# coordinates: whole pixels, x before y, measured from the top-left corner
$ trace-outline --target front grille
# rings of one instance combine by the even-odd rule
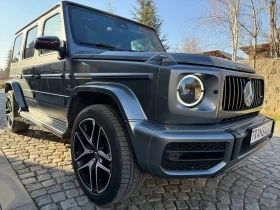
[[[165,148],[163,153],[161,165],[162,165],[163,169],[170,170],[178,170],[182,171],[183,170],[187,171],[198,170],[206,170],[211,168],[223,161],[224,156],[226,148],[226,142],[203,142],[193,143],[189,142],[187,143],[169,143]]]
[[[250,109],[257,107],[262,105],[263,101],[264,91],[264,81],[261,79],[247,78],[243,77],[239,77],[227,76],[225,79],[224,87],[223,102],[222,107],[223,105],[223,110],[228,111],[236,111]],[[245,86],[250,80],[253,84],[253,88],[254,96],[253,102],[250,107],[247,107],[244,102],[244,90]]]

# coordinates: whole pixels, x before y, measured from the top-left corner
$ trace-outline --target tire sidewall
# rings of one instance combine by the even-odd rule
[[[101,205],[112,202],[116,196],[121,184],[122,166],[122,161],[121,163],[122,158],[121,153],[122,153],[117,134],[113,124],[105,114],[105,113],[99,110],[94,106],[92,106],[83,110],[77,117],[73,126],[71,138],[71,150],[72,162],[75,173],[80,185],[84,191],[87,196],[97,204]],[[112,166],[111,177],[110,182],[105,191],[100,194],[93,194],[83,183],[77,171],[77,166],[74,160],[74,138],[77,127],[82,120],[87,118],[92,118],[102,127],[106,134],[110,145],[112,156]]]

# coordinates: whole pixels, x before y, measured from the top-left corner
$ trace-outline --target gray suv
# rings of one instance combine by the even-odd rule
[[[71,151],[73,166],[78,180],[86,195],[99,205],[111,204],[121,200],[137,191],[143,182],[144,172],[157,177],[172,178],[215,177],[247,158],[265,145],[273,135],[274,121],[258,113],[264,101],[264,81],[262,76],[256,74],[252,68],[238,63],[202,55],[167,53],[154,30],[146,26],[130,20],[75,3],[63,1],[47,11],[17,32],[13,49],[11,75],[5,85],[6,99],[6,111],[8,126],[12,132],[21,132],[27,130],[31,122],[41,126],[62,138],[71,138]]]

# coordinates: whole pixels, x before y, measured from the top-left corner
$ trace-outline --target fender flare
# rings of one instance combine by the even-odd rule
[[[13,80],[9,80],[5,82],[5,93],[7,93],[9,91],[8,86],[10,85],[12,89],[14,92],[15,98],[18,104],[20,109],[18,110],[21,111],[28,111],[28,107],[25,100],[22,89],[20,85],[17,81]]]
[[[133,92],[127,87],[123,85],[114,83],[96,83],[92,82],[94,83],[88,83],[84,85],[75,87],[72,92],[69,103],[69,108],[67,111],[67,120],[71,114],[71,108],[74,102],[73,100],[78,93],[81,92],[89,92],[100,93],[105,94],[111,97],[115,101],[124,120],[145,120],[147,119],[145,114],[137,98]]]

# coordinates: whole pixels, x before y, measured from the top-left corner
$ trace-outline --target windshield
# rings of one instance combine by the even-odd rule
[[[70,7],[70,18],[72,34],[74,41],[78,44],[109,48],[112,50],[142,51],[149,52],[165,52],[165,51],[155,31],[147,27],[142,26],[122,19],[113,17],[108,15],[93,11],[75,7]]]

